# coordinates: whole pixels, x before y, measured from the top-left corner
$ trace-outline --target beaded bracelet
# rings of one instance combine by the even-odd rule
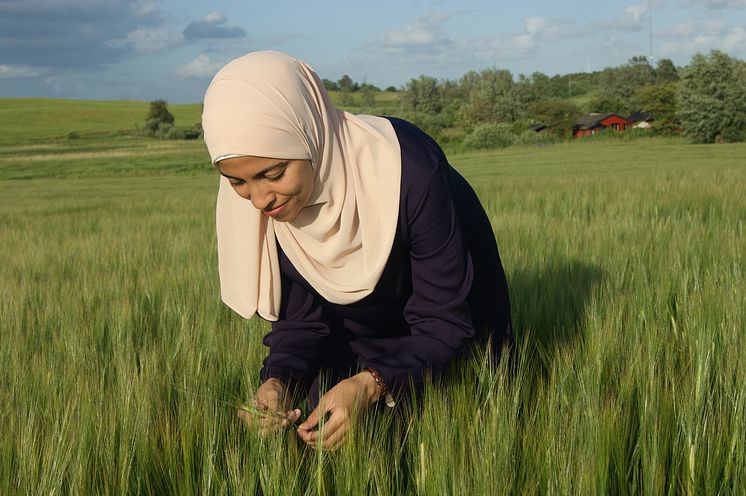
[[[373,369],[368,367],[368,368],[363,369],[370,373],[374,379],[376,383],[377,388],[379,392],[378,399],[385,396],[385,402],[388,407],[392,407],[395,406],[395,402],[391,394],[389,393],[387,388],[383,379],[378,372]]]

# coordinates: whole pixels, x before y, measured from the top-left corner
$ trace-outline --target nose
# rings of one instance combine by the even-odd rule
[[[260,184],[255,184],[251,185],[247,183],[244,183],[237,189],[238,195],[250,201],[256,209],[261,210],[271,206],[276,201],[276,196],[270,188]]]

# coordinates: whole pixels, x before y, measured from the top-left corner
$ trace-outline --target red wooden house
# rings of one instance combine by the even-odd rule
[[[632,126],[633,122],[616,114],[610,113],[591,113],[578,120],[573,129],[573,134],[576,138],[585,136],[589,136],[608,128],[612,129],[619,132],[623,132]]]

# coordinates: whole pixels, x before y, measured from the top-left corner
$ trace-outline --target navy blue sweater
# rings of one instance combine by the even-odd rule
[[[283,252],[279,250],[282,279],[282,299],[279,318],[263,341],[270,349],[261,372],[262,380],[274,377],[305,388],[323,368],[339,358],[324,352],[338,347],[333,342],[342,342],[354,355],[359,368],[370,367],[378,371],[390,389],[396,390],[412,381],[419,386],[426,370],[436,371],[463,351],[468,340],[477,334],[492,333],[494,348],[511,336],[510,313],[507,286],[493,232],[486,215],[471,187],[448,163],[439,146],[417,127],[403,120],[390,118],[400,143],[402,168],[398,223],[391,253],[379,282],[371,294],[356,303],[345,305],[334,304],[322,298],[298,272]]]

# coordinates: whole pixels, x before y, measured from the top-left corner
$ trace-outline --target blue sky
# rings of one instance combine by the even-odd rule
[[[398,87],[421,74],[454,79],[468,71],[491,67],[507,68],[515,74],[540,71],[549,75],[599,69],[624,63],[634,55],[650,55],[649,25],[652,5],[653,57],[670,58],[678,65],[686,65],[693,54],[718,49],[746,60],[746,0],[625,0],[504,2],[468,0],[291,1],[99,0],[0,0],[0,97],[37,96],[95,99],[167,99],[172,102],[199,102],[212,75],[225,62],[252,50],[273,49],[287,52],[310,63],[322,77],[335,80],[348,73],[355,81]]]

